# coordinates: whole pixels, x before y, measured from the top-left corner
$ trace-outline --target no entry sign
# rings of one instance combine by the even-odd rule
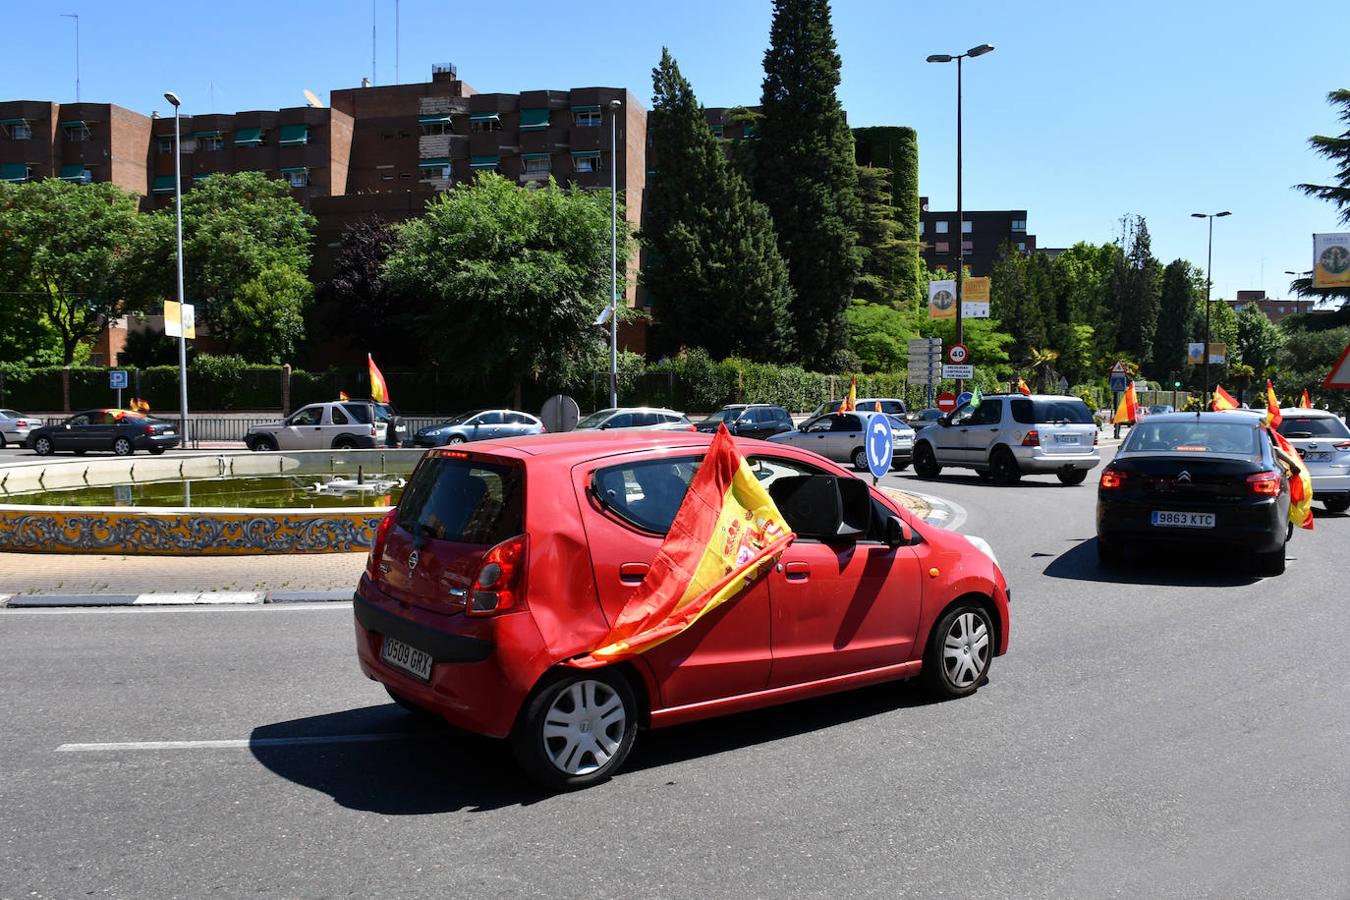
[[[957,405],[957,398],[952,392],[943,392],[936,397],[936,402],[938,409],[945,413],[949,413],[955,409]]]

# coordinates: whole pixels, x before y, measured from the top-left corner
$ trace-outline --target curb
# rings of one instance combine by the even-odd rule
[[[349,601],[353,595],[351,590],[335,591],[253,592],[157,592],[134,594],[0,594],[0,608],[31,609],[70,607],[185,606],[237,606],[290,603],[330,602]]]
[[[905,489],[905,492],[921,499],[929,505],[930,511],[928,515],[923,518],[926,523],[952,531],[959,531],[967,518],[967,513],[964,507],[952,501],[927,494]]]

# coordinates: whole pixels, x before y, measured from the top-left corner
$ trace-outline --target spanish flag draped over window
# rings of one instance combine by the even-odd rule
[[[1112,419],[1112,424],[1132,424],[1137,420],[1138,406],[1137,396],[1133,382],[1130,382]]]
[[[1291,523],[1307,530],[1314,530],[1314,519],[1311,507],[1313,495],[1313,489],[1309,470],[1287,439],[1272,427],[1266,430],[1277,450],[1277,456],[1289,471],[1290,477],[1289,481],[1291,498],[1289,516]]]
[[[1282,421],[1282,415],[1279,403],[1271,382],[1268,378],[1267,383],[1267,409],[1265,417],[1262,424],[1266,427],[1272,429],[1277,429]]]
[[[856,411],[857,405],[857,394],[856,375],[853,375],[851,381],[849,392],[846,398],[842,401],[838,411],[839,414],[851,411]]]
[[[371,384],[371,398],[377,402],[386,403],[390,402],[388,391],[384,377],[375,363],[372,355],[368,353],[368,365]]]
[[[1235,399],[1219,385],[1216,384],[1211,405],[1212,411],[1223,411],[1237,409],[1239,405]]]
[[[696,472],[669,531],[642,583],[635,589],[597,649],[568,663],[578,668],[594,668],[631,657],[671,639],[695,624],[702,616],[734,598],[772,565],[795,537],[763,485],[755,477],[723,424],[718,430],[702,464]]]
[[[1018,377],[1017,390],[1024,395],[1031,396],[1032,391],[1021,376]]]

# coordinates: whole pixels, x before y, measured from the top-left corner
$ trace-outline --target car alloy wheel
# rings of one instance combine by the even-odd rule
[[[511,738],[516,757],[528,775],[551,789],[571,789],[585,787],[603,780],[623,764],[634,742],[637,728],[637,707],[631,687],[618,672],[596,671],[564,676],[540,689],[527,704]]]
[[[1326,510],[1333,513],[1345,513],[1350,507],[1350,498],[1330,498],[1323,501]]]
[[[1022,474],[1014,457],[1008,449],[1001,447],[995,450],[990,462],[990,468],[993,480],[997,483],[1003,485],[1012,484],[1019,480]]]
[[[869,465],[865,448],[857,448],[852,455],[852,463],[855,469],[859,471],[869,471]]]
[[[994,627],[988,611],[978,603],[968,601],[957,604],[940,618],[930,635],[920,675],[931,693],[941,698],[963,697],[975,692],[985,679],[994,653]]]
[[[34,444],[34,450],[38,456],[52,455],[53,451],[53,446],[50,440],[45,437],[39,437]]]
[[[922,478],[935,478],[941,473],[941,468],[937,463],[933,450],[926,442],[915,446],[912,460],[915,474]]]
[[[113,451],[116,456],[128,456],[134,454],[134,448],[130,440],[124,437],[116,439],[113,445]]]
[[[253,442],[252,449],[255,452],[263,452],[274,451],[278,448],[272,440],[266,438],[262,438]]]
[[[446,442],[447,445],[455,445],[464,443],[465,441],[463,437],[457,435],[453,435],[448,438]]]

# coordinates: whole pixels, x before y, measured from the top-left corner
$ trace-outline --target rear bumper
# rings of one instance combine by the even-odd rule
[[[169,436],[157,435],[141,435],[133,439],[133,446],[137,449],[167,449],[179,446],[180,438],[177,434]]]
[[[1148,543],[1211,545],[1257,553],[1274,551],[1283,546],[1288,529],[1288,506],[1274,500],[1265,500],[1252,503],[1191,505],[1172,503],[1103,498],[1099,492],[1097,508],[1097,537],[1103,542],[1120,546]],[[1159,527],[1151,524],[1151,513],[1155,510],[1213,513],[1217,520],[1214,528]]]
[[[427,448],[434,448],[444,445],[445,441],[442,438],[417,435],[412,443],[416,446]]]
[[[1101,462],[1099,453],[1095,448],[1088,452],[1064,453],[1049,453],[1039,446],[1026,447],[1014,445],[1011,449],[1023,473],[1052,473],[1067,470],[1089,470],[1096,467]]]
[[[1314,472],[1312,476],[1312,482],[1315,499],[1331,496],[1344,496],[1350,494],[1350,473],[1344,474],[1329,474],[1321,475]]]
[[[26,443],[28,436],[32,429],[30,428],[24,428],[5,431],[0,431],[0,433],[7,442],[20,443]]]
[[[413,702],[442,716],[451,725],[472,732],[498,738],[508,736],[528,694],[550,663],[532,618],[526,611],[489,619],[468,619],[462,615],[444,615],[410,608],[385,595],[364,576],[353,599],[354,623],[358,661],[363,674]],[[380,654],[386,634],[432,655],[433,663],[430,681],[423,681],[383,661]]]

